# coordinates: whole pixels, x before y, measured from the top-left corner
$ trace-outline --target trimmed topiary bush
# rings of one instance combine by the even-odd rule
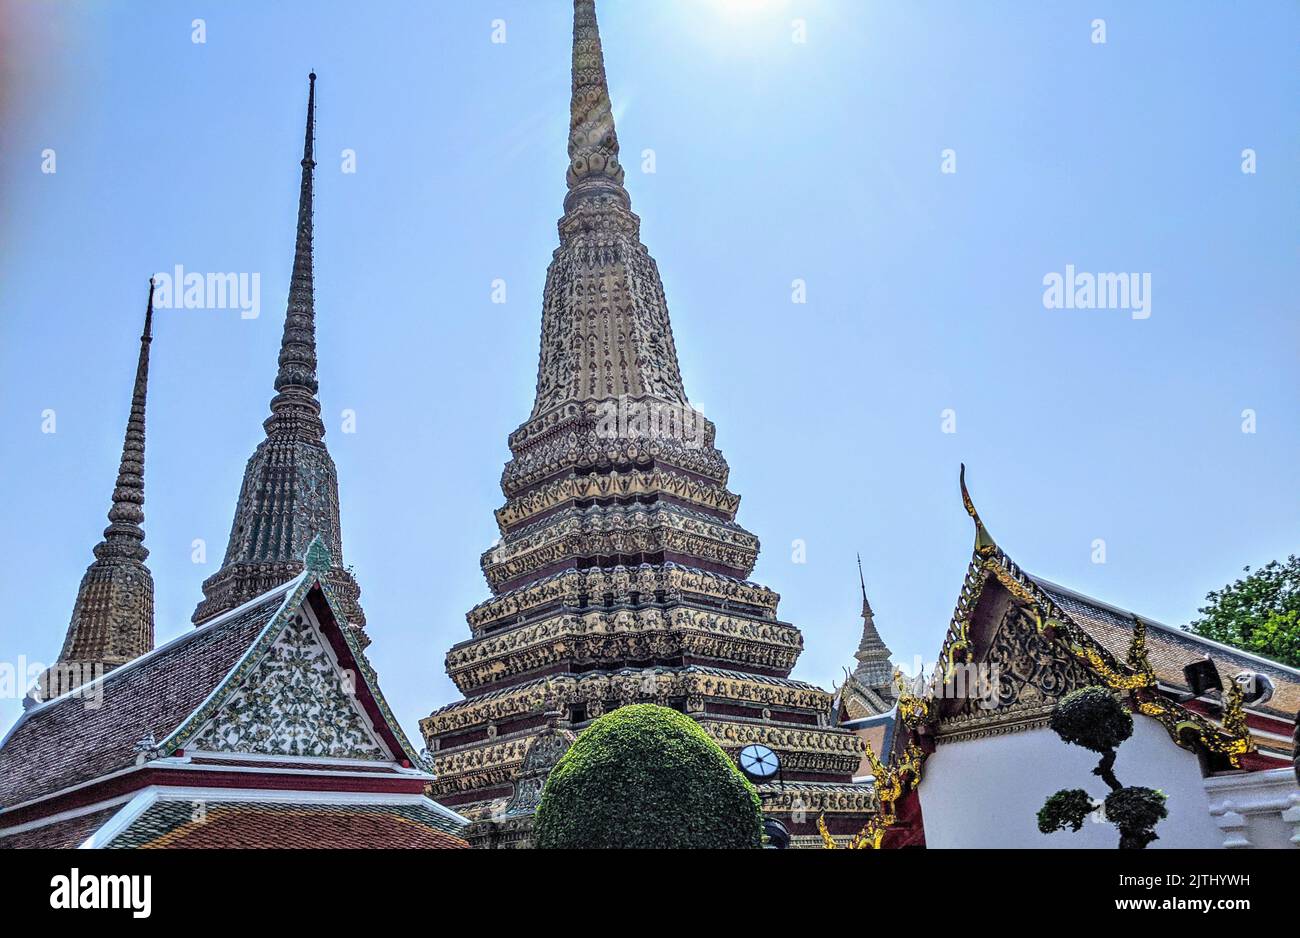
[[[1068,828],[1076,832],[1081,829],[1084,819],[1096,809],[1090,796],[1084,789],[1070,789],[1058,791],[1048,798],[1044,806],[1038,813],[1038,825],[1041,832],[1048,833]]]
[[[694,720],[670,708],[641,704],[624,706],[598,719],[583,731],[548,776],[536,814],[533,836],[537,848],[559,849],[642,848],[681,849],[758,848],[762,846],[762,814],[757,792],[722,750]]]
[[[1163,792],[1143,786],[1128,786],[1113,791],[1105,798],[1104,809],[1106,818],[1117,826],[1121,833],[1121,848],[1141,849],[1157,838],[1154,828],[1159,821],[1167,817],[1166,798]]]
[[[1100,754],[1116,748],[1131,736],[1134,726],[1131,714],[1124,709],[1114,694],[1104,687],[1090,686],[1070,693],[1057,704],[1050,717],[1049,725],[1065,742],[1081,746]]]
[[[1103,808],[1105,819],[1120,830],[1120,849],[1140,849],[1158,838],[1153,828],[1168,814],[1164,792],[1140,786],[1123,787],[1115,775],[1116,748],[1131,736],[1134,728],[1132,716],[1108,688],[1091,686],[1069,693],[1055,706],[1048,724],[1066,743],[1078,745],[1100,754],[1102,758],[1093,773],[1105,781],[1111,790],[1103,802],[1098,805],[1084,789],[1063,789],[1049,797],[1037,817],[1039,830],[1045,835],[1068,828],[1077,832],[1087,816],[1099,807]]]

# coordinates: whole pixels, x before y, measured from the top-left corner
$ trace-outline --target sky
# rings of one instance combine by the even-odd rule
[[[806,636],[795,677],[830,686],[851,662],[860,634],[856,554],[860,552],[877,625],[901,665],[934,659],[956,603],[974,536],[957,491],[960,462],[986,526],[1022,568],[1170,625],[1189,622],[1209,591],[1298,547],[1300,458],[1296,260],[1300,78],[1292,62],[1300,12],[1295,4],[865,2],[854,0],[601,0],[598,9],[628,189],[663,278],[688,395],[716,424],[744,524],[764,545],[752,578],[782,593],[780,614]],[[182,633],[225,548],[242,473],[268,412],[291,264],[308,71],[318,72],[315,255],[320,394],[340,484],[345,561],[355,569],[382,688],[413,741],[420,717],[460,696],[443,671],[446,649],[469,635],[464,613],[489,595],[478,556],[494,542],[507,435],[529,416],[535,388],[542,288],[564,196],[572,12],[566,0],[475,0],[469,3],[4,3],[0,113],[0,482],[7,497],[0,539],[0,663],[49,662],[59,653],[80,579],[104,526],[122,441],[148,276],[175,269],[260,275],[259,316],[225,308],[160,310],[152,349],[145,509],[159,643]],[[1145,308],[1047,308],[1045,282],[1077,272],[1136,274]],[[0,700],[0,728],[21,713],[21,690]]]

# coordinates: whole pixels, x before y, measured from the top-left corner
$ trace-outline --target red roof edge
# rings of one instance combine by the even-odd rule
[[[410,764],[412,756],[410,744],[401,728],[390,721],[386,705],[381,705],[376,693],[378,688],[371,686],[372,670],[368,664],[362,664],[343,631],[337,616],[322,587],[320,579],[316,577],[307,595],[307,601],[321,626],[322,634],[330,644],[341,668],[353,674],[356,695],[376,731],[392,753],[396,762]]]

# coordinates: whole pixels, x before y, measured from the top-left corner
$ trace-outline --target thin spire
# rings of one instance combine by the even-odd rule
[[[862,599],[862,610],[861,614],[864,619],[873,615],[867,596],[860,553],[857,553],[857,563],[859,572],[860,584]]]
[[[154,633],[153,578],[144,561],[148,556],[143,532],[145,422],[149,359],[152,331],[154,282],[151,278],[130,409],[120,463],[103,540],[93,548],[96,559],[88,567],[80,584],[65,642],[57,662],[40,677],[39,693],[45,700],[72,689],[152,649]]]
[[[881,687],[891,684],[893,677],[893,667],[890,661],[891,652],[881,638],[874,622],[874,615],[867,597],[861,559],[859,553],[858,564],[862,602],[862,637],[855,656],[858,663],[853,676],[868,687]]]
[[[309,76],[309,88],[294,259],[281,347],[278,360],[279,368],[274,386],[277,393],[271,403],[272,414],[265,423],[266,433],[289,432],[306,439],[320,441],[326,432],[319,416],[321,408],[316,396],[318,391],[314,299],[313,264],[314,128],[314,91],[316,75],[313,71]]]
[[[204,596],[191,618],[196,625],[239,605],[300,574],[309,544],[319,535],[333,562],[328,579],[350,625],[361,629],[366,620],[358,602],[360,588],[343,562],[337,471],[325,443],[318,393],[312,253],[315,107],[315,72],[310,73],[294,260],[271,414],[263,423],[266,433],[246,465],[222,568],[202,583]]]
[[[144,561],[149,553],[143,544],[144,534],[143,528],[145,432],[146,403],[150,346],[152,339],[153,300],[155,281],[151,278],[131,404],[116,483],[112,498],[113,502],[107,516],[110,523],[104,532],[104,540],[93,549],[98,559],[127,558]]]
[[[630,199],[623,185],[625,173],[619,159],[619,145],[613,117],[594,0],[575,0],[572,63],[572,93],[570,130],[568,153],[570,160],[567,181],[570,192],[565,201],[566,212],[579,202],[602,195],[614,195],[630,207]]]

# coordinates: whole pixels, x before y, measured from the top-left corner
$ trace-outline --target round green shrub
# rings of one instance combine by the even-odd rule
[[[565,753],[547,779],[536,815],[533,834],[536,847],[555,849],[642,848],[673,849],[759,848],[762,844],[762,814],[756,790],[721,749],[694,720],[672,709],[646,704],[624,706],[594,721]]]
[[[1103,753],[1114,749],[1131,736],[1133,729],[1133,718],[1110,690],[1099,686],[1089,686],[1069,693],[1055,706],[1050,718],[1050,727],[1066,742],[1082,746],[1096,752]]]
[[[1037,815],[1039,831],[1048,834],[1068,828],[1076,832],[1080,830],[1085,819],[1095,809],[1090,795],[1083,789],[1068,789],[1059,791],[1049,797]]]
[[[1140,848],[1158,838],[1153,829],[1157,823],[1168,815],[1166,804],[1166,795],[1161,791],[1141,786],[1130,786],[1114,790],[1106,797],[1104,805],[1107,819],[1116,825],[1121,833],[1121,847]]]

